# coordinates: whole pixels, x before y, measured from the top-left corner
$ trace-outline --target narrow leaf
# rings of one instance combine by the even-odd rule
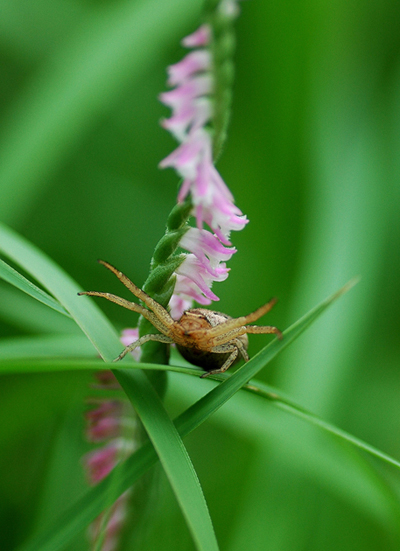
[[[115,374],[141,419],[153,414],[155,421],[154,429],[149,436],[158,455],[176,496],[198,549],[202,549],[206,551],[219,550],[205,499],[195,470],[178,432],[152,387],[148,385],[148,380],[142,371],[130,370],[116,370]]]
[[[37,373],[56,372],[69,371],[92,370],[104,370],[104,362],[99,359],[81,359],[51,358],[30,358],[24,359],[1,359],[0,364],[0,374],[23,373]]]
[[[42,358],[91,357],[95,357],[95,351],[85,336],[81,334],[73,335],[53,334],[48,335],[40,335],[24,337],[12,337],[0,340],[0,372],[4,372],[6,368],[4,367],[3,362],[7,360]],[[104,363],[102,368],[104,369]]]
[[[42,303],[67,316],[69,316],[68,312],[52,297],[27,279],[6,263],[0,259],[0,277],[9,283],[13,285]]]
[[[105,360],[110,361],[119,354],[120,348],[117,334],[112,326],[93,301],[76,295],[82,288],[54,262],[41,251],[22,237],[0,222],[0,252],[9,258],[16,264],[22,267],[24,271],[30,274],[45,288],[53,295],[73,318]]]
[[[70,316],[59,315],[59,312],[38,301],[27,294],[22,292],[16,287],[4,282],[0,282],[0,318],[9,324],[22,330],[27,333],[61,333],[76,334],[80,333],[80,329]]]

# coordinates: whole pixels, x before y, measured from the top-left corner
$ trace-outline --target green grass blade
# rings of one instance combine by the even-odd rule
[[[49,530],[31,539],[20,551],[35,551],[39,549],[43,551],[56,551],[63,548],[74,536],[77,532],[89,524],[105,508],[111,505],[110,490],[121,494],[157,461],[157,455],[152,444],[148,442],[123,463],[117,466],[112,475],[91,490],[63,514]],[[351,288],[357,282],[354,280],[316,307],[285,331],[284,340],[280,341],[276,339],[271,343],[239,370],[231,376],[227,375],[225,381],[191,406],[174,421],[177,430],[182,438],[191,432],[207,419],[243,386],[247,383],[250,378],[249,373],[255,374],[296,338],[342,294]],[[124,370],[115,370],[120,375]]]
[[[292,342],[338,298],[357,283],[359,279],[353,279],[336,293],[322,302],[299,320],[283,333],[283,340],[275,339],[248,362],[220,385],[213,390],[188,409],[179,417],[180,421],[180,426],[183,428],[185,435],[187,430],[191,431],[204,421],[208,417],[218,409],[263,368],[269,362],[275,357]]]
[[[282,394],[280,390],[256,380],[252,380],[243,387],[243,389],[271,402],[277,407],[316,426],[329,433],[352,444],[365,452],[378,458],[387,463],[400,469],[400,461],[399,461],[366,442],[326,421]],[[98,370],[104,369],[104,363],[99,360],[90,360],[42,359],[30,360],[1,360],[0,365],[0,374],[21,373],[35,373],[61,371]],[[140,364],[140,368],[149,369],[162,369],[198,377],[203,371],[189,367],[161,366],[154,364]],[[226,374],[212,376],[212,379],[222,382],[231,376]]]
[[[145,428],[157,450],[159,456],[199,550],[204,551],[218,549],[208,510],[195,471],[184,446],[172,422],[165,411],[161,401],[143,371],[135,370],[128,375],[118,375],[129,393],[129,397],[136,408]],[[121,347],[114,330],[94,302],[87,297],[78,297],[76,292],[80,290],[75,282],[44,254],[4,225],[0,225],[0,251],[21,266],[54,295],[82,328],[104,359],[109,360],[116,357]]]
[[[256,380],[250,380],[243,389],[271,402],[274,406],[286,411],[290,414],[318,427],[327,432],[354,445],[363,451],[395,467],[400,469],[400,461],[383,452],[377,448],[328,422],[316,415],[282,394],[280,390]],[[0,365],[0,374],[21,373],[35,373],[61,371],[98,370],[104,369],[104,364],[101,360],[51,359],[30,359],[26,360],[1,360]],[[152,370],[165,370],[197,377],[202,373],[201,369],[178,366],[162,366],[155,364],[138,364],[135,368],[140,368]],[[222,382],[229,378],[229,373],[212,376],[212,379]]]
[[[43,373],[54,372],[92,370],[104,370],[104,362],[99,359],[76,359],[74,358],[69,359],[63,358],[40,358],[14,359],[0,360],[0,374],[33,373]]]
[[[148,380],[142,371],[129,370],[115,370],[116,377],[136,410],[142,418],[146,416],[148,412],[152,412],[155,420],[154,430],[149,435],[177,498],[198,549],[206,551],[218,550],[218,546],[205,499],[197,475],[179,434],[164,408],[157,398],[156,392],[151,386],[149,390]],[[158,409],[154,409],[156,403]]]
[[[38,301],[27,294],[22,292],[17,288],[7,283],[0,281],[0,319],[4,320],[7,324],[17,328],[27,333],[31,333],[35,334],[42,333],[80,333],[80,329],[70,316],[59,315],[59,312]]]
[[[95,356],[95,351],[85,336],[81,334],[74,335],[68,334],[66,335],[60,334],[40,335],[24,337],[12,337],[0,340],[0,373],[7,371],[3,363],[8,360],[24,360],[44,358],[64,358],[69,357],[82,358]]]
[[[83,289],[54,262],[32,244],[0,222],[0,253],[6,256],[32,276],[55,297],[81,328],[104,359],[110,361],[119,354],[121,346],[115,330],[93,301],[78,297],[77,293]]]
[[[354,446],[371,455],[399,469],[400,469],[400,462],[377,448],[328,422],[315,414],[304,408],[289,398],[285,396],[277,389],[256,380],[252,380],[243,388],[271,402],[277,407],[311,424],[316,426],[340,439],[350,443]]]
[[[67,316],[69,316],[68,312],[52,297],[27,279],[6,263],[0,259],[0,278],[6,281],[42,303]]]

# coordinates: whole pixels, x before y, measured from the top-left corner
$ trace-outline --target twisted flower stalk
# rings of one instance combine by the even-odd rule
[[[229,269],[225,265],[236,251],[230,241],[230,232],[243,229],[248,220],[234,203],[233,196],[214,165],[214,158],[219,155],[225,136],[229,113],[233,67],[232,58],[234,42],[233,22],[239,12],[237,0],[210,0],[205,15],[205,21],[195,32],[183,39],[182,45],[191,50],[180,62],[168,68],[168,84],[174,88],[160,95],[161,101],[172,109],[172,115],[160,123],[178,140],[178,147],[160,163],[160,168],[173,167],[183,180],[178,195],[176,204],[168,217],[165,234],[156,246],[151,263],[149,275],[142,289],[163,306],[169,308],[173,318],[179,319],[183,311],[191,307],[194,301],[204,306],[220,299],[211,289],[213,282],[223,282],[228,276]],[[85,461],[90,480],[94,485],[106,477],[118,462],[134,451],[140,443],[140,425],[121,391],[121,398],[114,397],[119,384],[109,370],[98,375],[97,386],[103,390],[114,389],[113,399],[98,399],[90,402],[92,407],[86,415],[88,441],[100,445],[86,456]],[[117,550],[130,496],[128,491],[120,497],[113,506],[93,524],[90,533],[94,548],[103,551]],[[135,352],[137,360],[165,364],[168,360],[167,346],[156,342],[150,342]],[[138,329],[126,329],[121,339],[125,346],[148,333],[154,333],[154,327],[141,316]],[[159,392],[163,392],[163,373],[156,373],[154,381]],[[194,225],[189,224],[192,215],[195,221]],[[179,248],[188,252],[178,253]]]

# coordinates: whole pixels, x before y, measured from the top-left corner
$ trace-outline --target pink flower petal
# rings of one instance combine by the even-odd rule
[[[210,70],[211,66],[211,53],[207,50],[197,50],[188,54],[179,62],[168,67],[168,84],[171,86],[176,86],[184,83],[196,73]]]
[[[208,45],[210,42],[211,34],[211,30],[208,24],[204,24],[198,28],[195,32],[189,35],[182,40],[182,46],[190,48],[199,47]]]

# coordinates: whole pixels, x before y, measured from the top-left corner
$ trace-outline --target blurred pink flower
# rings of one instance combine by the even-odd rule
[[[127,503],[131,492],[129,490],[121,495],[107,512],[100,515],[91,525],[89,531],[89,536],[92,541],[97,541],[98,539],[103,537],[102,531],[104,528],[104,518],[107,514],[107,528],[101,546],[101,551],[115,551],[118,547],[120,534],[127,516]]]
[[[85,412],[86,428],[86,437],[89,442],[102,445],[91,451],[84,456],[83,460],[90,483],[94,485],[100,482],[107,477],[117,464],[131,454],[137,447],[136,437],[138,425],[132,408],[121,391],[121,399],[115,398],[90,398],[87,403],[92,407]],[[92,542],[97,543],[101,539],[102,543],[98,550],[105,551],[116,551],[122,526],[122,522],[126,514],[127,507],[128,491],[116,501],[107,513],[105,524],[101,514],[91,526],[89,533]],[[110,370],[96,372],[96,380],[95,388],[103,390],[116,390],[121,388]],[[137,330],[131,330],[130,338],[137,339]]]
[[[193,33],[184,38],[181,42],[184,47],[191,48],[204,46],[209,44],[211,36],[211,31],[210,27],[206,24],[201,26]]]
[[[107,445],[89,452],[84,458],[85,464],[89,477],[89,479],[92,484],[96,484],[105,478],[112,470],[118,462],[133,452],[135,447],[133,441],[121,438],[117,438],[110,441]]]

